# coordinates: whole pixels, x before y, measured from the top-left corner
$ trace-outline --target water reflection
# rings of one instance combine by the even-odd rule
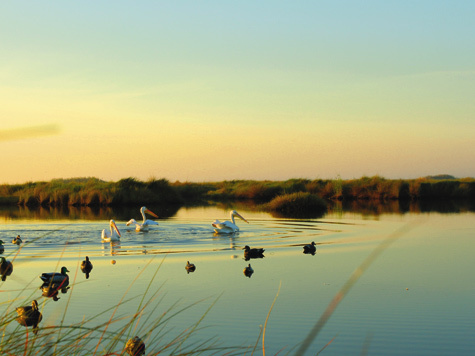
[[[411,200],[390,200],[386,201],[372,200],[336,201],[330,205],[330,210],[334,212],[346,212],[359,213],[363,215],[398,214],[436,212],[441,213],[458,213],[471,211],[471,212],[475,211],[475,204],[473,201],[461,199],[457,200],[427,200],[409,201]]]
[[[245,276],[250,278],[254,272],[253,267],[252,269],[251,264],[248,264],[248,266],[244,268],[243,272]]]
[[[448,213],[475,212],[475,200],[426,200],[417,201],[403,200],[389,200],[385,201],[373,200],[333,201],[328,202],[328,210],[333,213],[346,212],[359,213],[363,215],[400,214],[430,212]],[[0,206],[0,217],[6,220],[16,220],[20,219],[35,220],[108,220],[112,218],[119,220],[127,221],[132,216],[136,215],[137,206],[105,207],[77,207],[73,206],[57,207]],[[228,202],[211,202],[203,203],[202,207],[209,207],[213,206],[224,211],[228,211],[233,209],[247,211],[258,212],[262,211],[260,205],[252,201],[232,201]],[[177,205],[165,206],[157,205],[150,208],[162,219],[174,217],[182,206]],[[322,216],[300,214],[296,217],[277,213],[270,213],[274,218],[318,218]]]
[[[109,255],[114,256],[118,254],[118,250],[121,248],[120,241],[113,241],[108,244],[104,243],[102,245],[102,254],[103,256],[107,256]],[[107,247],[109,247],[108,254],[106,251]]]
[[[58,283],[48,283],[44,282],[39,288],[42,292],[42,296],[48,298],[52,298],[54,302],[55,301],[57,301],[61,298],[58,297],[59,293],[60,290],[62,294],[66,294],[70,287],[68,286],[65,287]]]
[[[16,206],[0,206],[0,216],[5,220],[15,220],[19,219],[36,220],[109,220],[114,217],[118,220],[126,220],[136,214],[137,206],[105,207],[80,207],[74,206],[52,207],[36,206],[38,207]],[[160,219],[164,219],[169,218],[175,215],[181,206],[177,205],[165,206],[156,205],[151,208],[158,215]]]

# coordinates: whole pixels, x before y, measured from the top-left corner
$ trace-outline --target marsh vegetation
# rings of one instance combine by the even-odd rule
[[[206,203],[210,201],[235,201],[242,200],[253,201],[262,209],[290,216],[296,216],[302,213],[321,214],[326,211],[328,202],[334,201],[349,202],[368,201],[389,202],[394,201],[407,202],[420,201],[475,200],[475,180],[471,178],[460,179],[444,176],[405,180],[393,180],[375,176],[349,180],[338,179],[326,180],[292,179],[284,181],[267,181],[239,180],[201,183],[185,182],[176,182],[172,183],[165,179],[151,179],[147,181],[141,181],[134,178],[127,178],[114,182],[108,182],[95,178],[57,179],[47,182],[31,182],[20,184],[0,186],[0,205],[17,205],[31,207],[73,207],[83,206],[94,207],[152,205],[165,207],[164,215],[171,216],[180,206]]]

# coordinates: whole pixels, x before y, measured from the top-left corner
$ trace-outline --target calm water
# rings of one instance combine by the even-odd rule
[[[240,207],[239,211],[250,223],[238,222],[242,232],[231,237],[216,236],[210,223],[216,219],[228,219],[228,207],[198,207],[178,210],[172,217],[158,220],[160,224],[155,230],[139,233],[125,226],[125,220],[139,217],[138,209],[110,216],[111,211],[91,212],[73,217],[52,213],[40,215],[27,212],[4,213],[0,225],[0,237],[5,243],[7,259],[14,261],[14,271],[1,286],[0,300],[4,312],[37,299],[44,316],[40,326],[77,323],[91,318],[108,308],[121,303],[122,298],[138,297],[120,305],[117,315],[129,316],[136,312],[142,296],[148,287],[147,295],[158,297],[147,308],[137,327],[147,331],[147,324],[166,312],[170,314],[193,304],[198,303],[169,320],[166,329],[170,333],[157,343],[163,344],[171,337],[196,324],[207,313],[194,337],[186,342],[215,337],[222,346],[250,346],[246,354],[251,354],[275,297],[275,302],[267,323],[265,338],[266,354],[293,354],[338,292],[360,264],[389,236],[396,237],[360,278],[341,302],[306,353],[313,356],[334,338],[321,355],[358,355],[366,351],[370,355],[438,355],[475,353],[475,310],[472,305],[475,298],[475,258],[475,213],[417,213],[366,215],[348,212],[331,213],[319,219],[281,219]],[[39,273],[59,270],[63,265],[69,268],[72,287],[56,301],[41,296]],[[123,235],[119,246],[101,243],[100,233],[114,217]],[[265,258],[245,262],[242,249],[246,245],[265,248]],[[87,281],[78,266],[87,254],[95,266]],[[317,254],[303,255],[302,244],[317,242]],[[18,233],[27,243],[20,249],[10,242]],[[97,325],[111,318],[112,310],[90,322]],[[250,279],[243,275],[243,269],[250,262],[255,272]],[[184,267],[188,260],[196,265],[195,273],[187,274]],[[119,322],[110,326],[110,330],[120,329]],[[262,354],[261,339],[256,354]]]

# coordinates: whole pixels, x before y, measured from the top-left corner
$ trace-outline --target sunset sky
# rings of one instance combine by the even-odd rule
[[[378,175],[388,178],[411,178],[445,173],[460,177],[475,177],[475,1],[150,1],[1,1],[0,6],[0,184],[77,177],[93,177],[115,181],[130,176],[144,181],[150,178],[200,182],[237,179],[282,180],[293,178],[355,178]]]

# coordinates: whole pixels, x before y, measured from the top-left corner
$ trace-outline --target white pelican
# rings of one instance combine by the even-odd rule
[[[243,220],[247,223],[249,223],[247,220],[234,210],[230,211],[230,215],[232,222],[231,221],[227,221],[221,222],[217,220],[212,223],[212,225],[215,229],[213,230],[217,233],[228,233],[228,234],[237,232],[239,231],[239,227],[235,224],[235,221],[234,216],[236,216]]]
[[[101,237],[103,242],[121,241],[120,240],[121,235],[116,225],[114,220],[112,218],[110,221],[110,231],[106,230],[108,229],[103,229],[102,232]]]
[[[136,225],[136,231],[147,231],[150,226],[153,225],[158,225],[158,222],[152,220],[146,219],[145,213],[149,214],[157,218],[158,218],[158,216],[144,206],[143,205],[140,209],[141,214],[143,218],[143,220],[141,224],[139,223],[134,219],[133,218],[126,223],[127,226],[134,224]]]

